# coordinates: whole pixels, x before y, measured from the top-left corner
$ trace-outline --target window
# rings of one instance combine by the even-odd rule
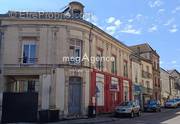
[[[39,81],[35,80],[19,80],[15,82],[14,82],[9,85],[9,90],[15,92],[38,92],[39,91],[39,87],[40,87]]]
[[[36,62],[36,47],[37,47],[35,43],[27,43],[23,44],[22,59],[22,63],[28,64],[32,64]]]
[[[136,69],[135,72],[135,83],[139,83],[138,80],[138,71],[137,70],[139,69]]]
[[[142,86],[144,86],[144,80],[142,80]]]
[[[123,85],[124,97],[124,101],[129,101],[129,82],[125,80],[123,81]]]
[[[100,70],[103,70],[103,63],[102,59],[98,59],[98,61],[96,61],[96,68]],[[103,51],[101,50],[97,50],[97,58],[101,58],[103,55]]]
[[[70,44],[70,56],[71,60],[70,58],[70,64],[80,64],[81,62],[81,50],[82,52],[81,47],[82,45],[80,44],[82,44],[80,40],[76,39],[71,39]]]
[[[114,74],[118,73],[117,72],[116,68],[117,69],[116,57],[114,56],[112,57],[114,58],[111,64],[111,72]]]
[[[146,81],[147,88],[150,88],[150,82],[148,81]]]
[[[30,92],[35,92],[35,81],[28,81],[28,86],[27,91]]]
[[[157,62],[157,68],[159,71],[159,62]]]
[[[124,77],[128,77],[128,64],[126,60],[124,60],[124,65],[123,63],[124,71]]]
[[[154,81],[156,87],[157,85],[157,78],[155,76]]]
[[[149,74],[149,66],[146,66],[146,70]]]
[[[160,85],[161,82],[159,77],[158,79],[158,87],[160,88],[161,83]]]
[[[99,106],[103,106],[104,104],[104,83],[100,81],[97,81],[96,84],[96,90],[97,104]]]
[[[110,90],[111,91],[119,91],[119,86],[118,79],[113,77],[111,77]]]
[[[74,9],[73,12],[73,16],[77,17],[81,17],[80,16],[81,11],[77,9]]]

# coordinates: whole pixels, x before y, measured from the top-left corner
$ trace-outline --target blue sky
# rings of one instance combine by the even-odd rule
[[[153,48],[157,50],[161,58],[160,60],[161,66],[166,69],[172,69],[177,68],[180,72],[180,0],[113,0],[109,1],[103,0],[76,0],[85,5],[85,13],[91,14],[91,18],[86,18],[90,21],[118,39],[124,43],[128,45],[133,45],[142,43],[146,42],[150,44]],[[9,10],[28,11],[62,11],[65,6],[72,0],[12,0],[0,0],[0,13],[4,13]]]

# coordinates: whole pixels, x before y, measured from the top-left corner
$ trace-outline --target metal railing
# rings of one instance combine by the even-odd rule
[[[147,79],[152,78],[152,74],[148,72],[144,71],[142,71],[142,77],[145,78],[149,78]]]
[[[22,64],[34,64],[39,60],[37,58],[33,58],[23,57],[24,58],[19,58],[19,62]]]

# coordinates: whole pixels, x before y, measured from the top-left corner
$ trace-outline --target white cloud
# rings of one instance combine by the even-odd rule
[[[164,64],[164,61],[160,61],[160,65]]]
[[[117,26],[119,26],[123,23],[119,20],[117,20],[113,23]]]
[[[161,13],[165,11],[165,9],[160,9],[159,8],[158,13]]]
[[[180,10],[180,6],[178,6],[173,10],[172,11],[173,14]]]
[[[171,61],[172,64],[176,64],[177,62],[178,61],[175,60]]]
[[[172,25],[171,29],[169,29],[169,32],[174,33],[178,31],[177,25]]]
[[[167,26],[173,23],[175,20],[176,19],[172,18],[170,19],[163,25]]]
[[[124,33],[135,34],[141,34],[141,30],[139,29],[134,29],[132,25],[128,25],[122,30],[120,31]]]
[[[162,0],[157,0],[153,1],[151,1],[147,4],[152,8],[157,7],[160,7],[162,4],[163,6],[163,4]]]
[[[148,29],[148,32],[153,32],[157,31],[157,27],[158,26],[154,25]]]
[[[136,17],[136,19],[140,19],[142,16],[142,14],[137,14]]]
[[[115,17],[110,17],[107,19],[107,23],[113,23],[115,21]]]
[[[106,27],[106,32],[110,34],[111,35],[113,35],[116,31],[116,26],[110,26]]]
[[[94,24],[95,25],[99,25],[97,24],[98,20],[98,19],[96,15],[90,13],[86,13],[83,18],[87,21],[88,21]]]
[[[129,19],[128,22],[130,23],[134,21],[133,19]]]

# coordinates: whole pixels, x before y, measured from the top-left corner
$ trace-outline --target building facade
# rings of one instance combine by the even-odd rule
[[[170,72],[171,79],[171,83],[172,91],[171,89],[172,95],[172,97],[176,98],[176,97],[180,98],[180,73],[175,69],[171,70],[168,70],[169,74]]]
[[[93,56],[102,57],[106,57],[110,56],[111,57],[115,60],[110,62],[106,61],[100,61],[96,62],[93,66],[93,70],[91,73],[91,79],[90,100],[90,104],[92,105],[96,105],[97,107],[97,112],[99,113],[110,112],[114,111],[115,106],[119,104],[124,101],[131,100],[132,98],[132,91],[131,70],[131,64],[130,57],[131,51],[128,47],[118,43],[117,44],[111,39],[104,38],[99,36],[98,38],[97,36],[93,38],[95,38],[95,42],[92,42],[93,49],[92,50],[92,54]]]
[[[141,102],[142,104],[142,73],[141,75],[142,71],[141,60],[140,56],[132,54],[131,56],[132,66],[132,75],[133,91],[133,100],[138,101],[141,105],[142,106]]]
[[[98,112],[112,112],[115,106],[121,102],[132,99],[131,63],[129,58],[131,51],[128,47],[119,41],[92,24],[79,17],[83,12],[84,6],[78,2],[71,2],[65,10],[61,13],[41,13],[33,12],[29,13],[23,12],[10,12],[0,15],[1,48],[1,91],[18,92],[38,92],[39,96],[39,109],[56,109],[60,110],[60,116],[79,115],[87,115],[89,105],[96,105]],[[72,18],[61,19],[55,14],[65,14],[63,15],[71,14]],[[114,59],[106,61],[106,59],[95,61],[92,57],[110,57]]]
[[[142,82],[141,80],[142,89],[143,105],[144,106],[147,102],[149,100],[153,98],[153,76],[152,78],[153,73],[151,61],[147,60],[148,59],[141,58],[141,69],[142,73],[141,71],[142,76],[141,78]]]
[[[160,70],[161,84],[161,103],[164,104],[164,102],[170,98],[171,96],[171,88],[172,84],[171,86],[172,83],[170,81],[170,75],[165,69],[161,68]]]
[[[153,99],[159,100],[160,102],[161,96],[161,92],[160,77],[160,72],[159,59],[159,55],[157,53],[149,44],[146,43],[142,44],[129,47],[133,50],[133,51],[139,54],[140,54],[140,56],[150,61],[152,65],[152,69],[153,75],[152,73],[153,83]]]

